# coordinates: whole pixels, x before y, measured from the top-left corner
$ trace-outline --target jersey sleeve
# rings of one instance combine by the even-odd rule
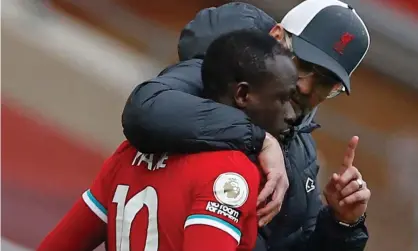
[[[84,202],[93,213],[100,219],[105,223],[107,223],[107,201],[106,186],[108,173],[108,169],[110,169],[112,164],[112,157],[111,157],[105,161],[100,172],[93,182],[89,189],[82,194],[82,198]]]
[[[249,161],[245,155],[239,152],[232,151],[210,154],[208,159],[201,159],[203,163],[210,163],[211,167],[202,170],[211,170],[206,173],[199,174],[199,178],[194,192],[193,205],[190,213],[185,222],[185,235],[183,250],[189,251],[196,250],[202,251],[209,250],[237,250],[238,246],[243,250],[251,250],[255,243],[257,232],[256,203],[258,193],[260,178],[259,172],[255,165]]]
[[[82,194],[82,198],[84,202],[93,213],[104,222],[107,223],[107,214],[108,212],[107,207],[109,198],[109,194],[108,190],[111,188],[111,184],[113,180],[114,175],[117,171],[117,167],[119,158],[122,153],[130,146],[125,140],[118,148],[113,154],[112,156],[105,160],[99,173],[88,190],[87,190]]]
[[[106,224],[93,213],[80,198],[69,212],[64,217],[59,223],[45,238],[40,245],[37,250],[42,251],[60,250],[61,251],[72,251],[76,250],[81,251],[89,251],[93,250],[106,240]]]

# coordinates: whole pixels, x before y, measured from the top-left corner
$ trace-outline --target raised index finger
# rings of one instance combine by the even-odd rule
[[[345,169],[353,165],[354,160],[355,156],[355,151],[358,144],[359,138],[358,136],[353,136],[350,140],[348,145],[344,156],[343,165],[344,169]]]

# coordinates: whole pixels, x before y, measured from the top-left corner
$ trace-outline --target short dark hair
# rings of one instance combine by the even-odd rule
[[[273,75],[266,70],[266,59],[273,59],[278,55],[290,56],[290,52],[287,50],[274,38],[267,33],[252,29],[244,29],[235,31],[222,35],[213,41],[209,47],[204,58],[202,69],[202,78],[204,86],[204,93],[205,97],[214,99],[226,93],[229,84],[245,81],[252,85],[257,85]]]

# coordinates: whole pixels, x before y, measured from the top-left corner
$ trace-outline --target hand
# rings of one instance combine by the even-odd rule
[[[371,196],[371,193],[367,186],[366,182],[362,180],[361,174],[357,168],[353,166],[353,163],[355,155],[355,151],[358,144],[359,138],[355,135],[350,141],[347,148],[340,173],[334,173],[326,186],[324,190],[324,195],[329,205],[333,210],[335,218],[339,221],[349,224],[356,223],[361,216],[366,212],[368,202]]]
[[[270,202],[265,206],[260,209],[257,213],[260,217],[259,224],[260,227],[265,225],[270,222],[273,218],[280,210],[286,192],[289,186],[289,182],[286,171],[283,153],[279,143],[273,136],[266,132],[266,137],[263,144],[263,147],[258,157],[261,167],[261,168],[265,175],[267,180],[263,188],[258,197],[257,205],[266,201],[269,196],[272,196]]]

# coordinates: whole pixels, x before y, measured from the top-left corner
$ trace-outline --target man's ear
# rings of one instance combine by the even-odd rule
[[[239,82],[236,86],[234,94],[234,100],[236,104],[237,108],[241,108],[242,109],[247,107],[249,100],[249,95],[250,87],[248,83],[246,82]]]
[[[285,31],[282,25],[278,23],[270,30],[269,34],[277,40],[277,41],[282,42],[284,38],[285,32]]]

